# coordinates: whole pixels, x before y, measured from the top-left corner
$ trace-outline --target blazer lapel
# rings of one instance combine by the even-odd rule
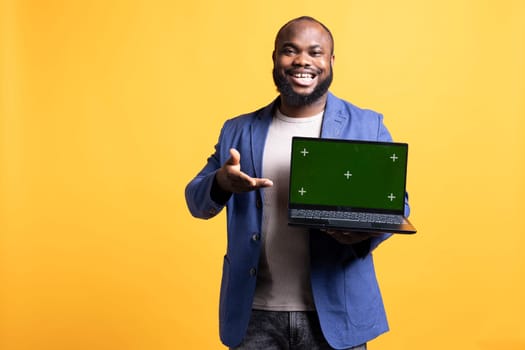
[[[251,147],[253,166],[255,177],[262,177],[262,158],[267,135],[273,116],[276,99],[271,104],[256,112],[251,127]]]
[[[342,132],[346,127],[346,125],[349,121],[349,116],[343,107],[341,102],[335,96],[328,92],[327,104],[326,105],[323,121],[321,133],[321,138],[341,138]]]

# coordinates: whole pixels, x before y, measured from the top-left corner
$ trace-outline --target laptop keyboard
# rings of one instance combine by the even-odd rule
[[[316,210],[306,209],[292,209],[292,217],[300,217],[318,219],[333,219],[350,221],[379,223],[396,224],[402,224],[404,219],[400,215],[369,213],[346,212],[342,211]]]

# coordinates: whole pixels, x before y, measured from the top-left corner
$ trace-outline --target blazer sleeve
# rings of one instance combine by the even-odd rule
[[[224,136],[224,126],[220,134],[218,143],[215,146],[215,152],[209,157],[205,166],[189,183],[186,187],[185,192],[186,203],[191,214],[195,217],[205,219],[211,218],[217,215],[224,207],[226,203],[217,203],[212,198],[212,188],[217,170],[222,166],[221,151],[221,142]]]

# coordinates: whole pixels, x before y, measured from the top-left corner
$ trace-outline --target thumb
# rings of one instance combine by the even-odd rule
[[[227,165],[239,165],[240,163],[240,154],[236,149],[232,148],[230,150],[230,157],[226,162]]]

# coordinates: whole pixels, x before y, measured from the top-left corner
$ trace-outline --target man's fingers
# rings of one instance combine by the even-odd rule
[[[240,154],[236,149],[232,148],[230,150],[230,158],[226,161],[226,165],[239,165],[240,163]]]
[[[242,182],[245,187],[244,189],[240,190],[241,192],[254,190],[260,188],[269,187],[273,186],[273,182],[271,180],[264,178],[253,178],[244,173],[241,173],[241,178]]]
[[[249,190],[256,187],[256,179],[251,178],[251,177],[246,174],[242,172],[239,172],[237,180],[238,180],[237,184],[240,186],[245,187],[244,191],[245,190]]]
[[[256,180],[255,187],[258,188],[270,187],[273,186],[273,181],[272,181],[269,179],[261,178],[263,179],[257,178],[259,179],[254,179]]]
[[[225,190],[235,193],[246,192],[261,188],[273,186],[273,182],[271,180],[264,178],[253,178],[240,170],[240,154],[236,149],[232,148],[230,150],[230,158],[227,160],[218,174],[219,185]]]

